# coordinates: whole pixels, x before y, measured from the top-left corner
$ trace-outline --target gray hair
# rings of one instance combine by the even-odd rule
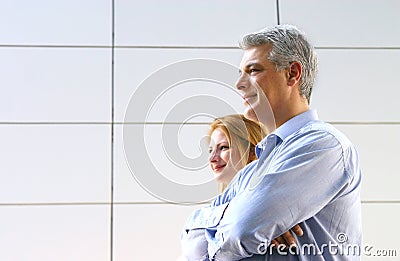
[[[272,27],[263,29],[257,32],[248,34],[244,36],[239,44],[240,48],[245,50],[250,48],[272,43],[272,48],[269,55],[269,60],[275,64],[277,70],[288,68],[292,62],[296,61],[302,64],[302,72],[299,89],[301,95],[305,97],[309,103],[314,82],[316,77],[318,60],[313,47],[306,38],[305,34],[296,27],[291,25],[279,25]]]

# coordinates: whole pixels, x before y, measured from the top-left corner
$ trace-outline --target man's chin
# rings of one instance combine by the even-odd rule
[[[244,112],[244,116],[249,119],[257,122],[259,121],[257,116],[255,112],[252,108],[248,106],[249,107],[246,107]]]

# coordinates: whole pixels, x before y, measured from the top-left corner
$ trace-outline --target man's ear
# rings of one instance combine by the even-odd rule
[[[291,62],[291,63],[287,70],[288,76],[288,84],[289,86],[293,86],[297,84],[300,80],[302,73],[302,66],[300,62],[294,61],[295,62]]]

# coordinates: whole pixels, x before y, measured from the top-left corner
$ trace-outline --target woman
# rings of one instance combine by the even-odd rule
[[[218,192],[222,193],[235,176],[237,172],[251,162],[257,159],[255,152],[255,147],[266,135],[266,128],[261,124],[248,119],[240,114],[233,114],[223,117],[217,118],[211,123],[208,133],[209,153],[210,151],[209,163],[218,184]],[[207,260],[207,242],[202,228],[197,230],[193,230],[188,234],[184,233],[182,236],[182,242],[183,256],[181,260]],[[198,243],[195,245],[191,244],[192,240]]]
[[[257,158],[255,154],[255,147],[266,135],[266,130],[264,126],[259,123],[253,121],[246,118],[240,114],[234,114],[215,119],[210,125],[210,128],[208,132],[208,139],[210,156],[209,163],[212,170],[218,183],[218,192],[222,193],[234,177],[239,170]]]

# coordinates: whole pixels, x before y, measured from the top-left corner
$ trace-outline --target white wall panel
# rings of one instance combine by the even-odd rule
[[[348,1],[344,0],[330,1],[322,1],[310,0],[306,1],[290,0],[279,0],[280,6],[281,24],[294,24],[307,33],[316,46],[327,46],[331,47],[352,46],[373,47],[400,46],[400,35],[394,31],[400,26],[400,19],[398,15],[398,10],[400,10],[400,2],[396,0],[362,0]]]
[[[399,171],[397,165],[400,154],[399,150],[400,144],[400,125],[336,125],[336,127],[344,132],[354,144],[358,150],[363,173],[362,194],[362,200],[376,201],[400,200],[400,192],[398,188],[400,181]]]
[[[124,152],[123,133],[123,129],[122,125],[116,125],[114,131],[115,135],[114,152],[115,150],[114,179],[114,198],[115,202],[149,202],[160,201],[154,197],[139,184],[136,179],[134,173],[130,169]],[[132,135],[136,135],[140,131],[139,128],[144,128],[144,125],[136,125],[137,133],[133,133]],[[136,153],[145,153],[147,152],[137,150],[139,151]],[[145,173],[149,170],[143,169],[143,173]]]
[[[363,204],[362,210],[363,212],[363,247],[364,255],[362,256],[362,260],[374,261],[387,260],[399,260],[400,252],[398,236],[400,232],[400,228],[396,225],[400,219],[400,204]],[[387,255],[383,256],[385,252]]]
[[[111,51],[107,49],[31,48],[0,48],[0,70],[2,74],[2,94],[0,98],[0,121],[13,122],[26,121],[30,122],[41,121],[61,122],[66,121],[99,121],[103,122],[110,121],[111,109],[111,71]]]
[[[70,202],[108,202],[110,187],[110,126],[70,125],[0,125],[0,142],[1,146],[0,155],[2,162],[0,166],[0,199],[1,203]]]
[[[96,261],[104,261],[109,260],[110,252],[109,237],[110,235],[109,206],[4,206],[0,206],[0,214],[2,224],[0,238],[0,260],[19,261],[31,260],[52,261],[56,260],[61,261],[79,260]]]
[[[144,143],[146,151],[139,150],[140,146],[136,144],[123,143],[122,134],[123,133],[122,126],[117,126],[115,133],[116,137],[115,148],[115,167],[114,200],[117,202],[161,202],[160,194],[157,190],[145,185],[145,190],[140,184],[144,183],[141,176],[153,173],[157,173],[159,179],[168,179],[183,186],[188,186],[200,184],[213,180],[213,175],[208,165],[208,145],[204,139],[208,129],[208,125],[176,125],[174,126],[169,125],[165,128],[180,128],[175,137],[170,136],[164,137],[162,133],[163,129],[163,125],[131,125],[130,130],[132,135],[139,135],[144,127]],[[147,154],[152,163],[150,168],[142,162],[133,160],[135,166],[130,166],[127,161],[124,152],[124,146],[134,146],[137,154]],[[175,139],[178,141],[173,148],[165,144],[167,139]],[[199,158],[196,166],[189,160]],[[173,150],[178,151],[184,158],[179,157]],[[217,186],[215,183],[215,197],[217,194]],[[140,173],[130,170],[135,169],[139,169]],[[154,182],[160,182],[156,178]],[[202,155],[201,149],[205,150]],[[186,199],[182,197],[182,202]]]
[[[325,120],[332,121],[345,121],[350,122],[359,121],[399,121],[399,116],[395,98],[399,91],[396,87],[396,76],[389,70],[378,70],[382,63],[387,67],[395,68],[399,67],[400,52],[393,50],[377,50],[373,51],[359,50],[346,51],[328,50],[319,50],[320,69],[312,97],[312,107],[317,108],[321,117]],[[218,59],[236,66],[240,63],[242,50],[222,51],[218,50],[208,51],[186,51],[178,50],[174,51],[166,50],[161,51],[147,50],[127,50],[117,50],[116,79],[116,118],[119,122],[123,119],[126,108],[130,98],[144,80],[168,64],[191,58],[205,58]],[[168,91],[164,95],[164,107],[154,107],[154,112],[149,115],[150,119],[162,122],[170,107],[180,102],[183,98],[192,97],[201,93],[200,91],[211,94],[210,89],[200,90],[203,83],[199,83],[199,87],[191,86],[197,90],[189,89],[189,84],[180,84],[174,91],[180,90],[181,97],[176,96],[168,99]],[[226,89],[218,87],[211,90],[216,92],[220,91],[224,92],[213,96],[224,97],[238,112],[242,111],[242,103],[238,97],[225,95]],[[380,106],[373,106],[377,101],[385,101]],[[233,83],[237,75],[232,75]],[[214,88],[211,84],[207,83],[209,87]]]
[[[169,260],[177,260],[181,253],[180,236],[185,223],[188,217],[193,210],[201,206],[161,205],[116,205],[114,212],[114,260],[119,261],[142,260],[150,261]]]
[[[116,40],[116,45],[139,45],[162,46],[168,45],[177,46],[236,46],[240,36],[245,33],[252,31],[258,30],[268,25],[276,24],[276,10],[275,1],[271,0],[258,0],[248,4],[238,0],[232,1],[213,1],[209,0],[203,1],[186,1],[182,0],[166,1],[132,1],[116,0],[116,20],[115,24]]]
[[[0,2],[0,44],[29,44],[84,45],[111,45],[111,1],[107,0],[60,0],[56,1],[48,0],[39,0],[35,1],[25,0],[5,0]]]
[[[159,77],[157,73],[160,69],[171,64],[190,59],[212,59],[228,63],[227,68],[234,71],[226,77],[228,73],[225,69],[223,73],[213,68],[205,67],[200,69],[209,72],[214,72],[215,78],[210,80],[219,80],[219,78],[228,78],[232,80],[232,87],[238,76],[236,69],[239,65],[242,55],[242,50],[193,50],[159,49],[117,49],[115,61],[115,114],[116,121],[123,121],[128,103],[137,90],[148,77],[153,77],[161,86],[165,81],[163,77]],[[213,97],[217,97],[223,100],[227,100],[226,104],[230,104],[240,113],[243,109],[243,103],[241,98],[235,94],[235,90],[230,91],[229,89],[219,84],[201,81],[197,81],[194,83],[178,84],[173,90],[169,90],[165,93],[160,93],[161,99],[157,101],[152,113],[148,116],[150,121],[163,121],[169,110],[184,99],[199,95],[202,93]],[[188,67],[184,70],[199,70],[196,68]],[[143,118],[142,115],[136,115],[138,121]],[[169,86],[165,85],[164,89],[167,90]],[[187,80],[182,77],[182,79],[178,77],[179,80]],[[178,75],[183,72],[174,72]],[[215,108],[217,112],[219,108]],[[172,74],[171,77],[176,77]]]
[[[315,87],[313,91],[311,103],[312,107],[317,109],[321,118],[327,121],[366,122],[371,122],[400,121],[400,116],[397,98],[400,94],[397,76],[393,68],[400,68],[400,51],[394,50],[319,50],[319,73]]]

